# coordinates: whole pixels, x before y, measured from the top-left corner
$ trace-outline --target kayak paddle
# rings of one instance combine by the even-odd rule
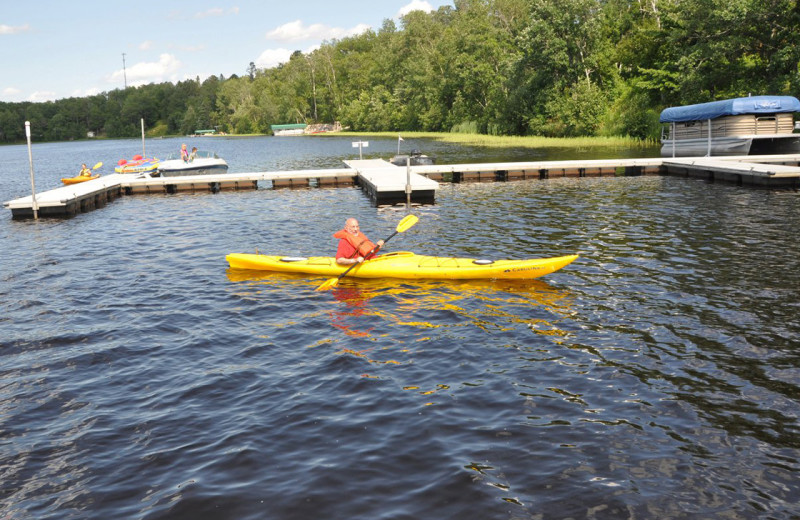
[[[387,242],[398,233],[401,233],[411,228],[418,222],[419,218],[413,215],[408,215],[399,222],[396,228],[396,231],[384,240],[384,244]],[[331,289],[337,286],[340,279],[347,275],[353,268],[359,265],[359,263],[355,263],[340,275],[338,277],[329,279],[317,288],[316,291],[323,291]],[[377,247],[364,256],[368,256],[376,251]]]
[[[95,170],[103,166],[103,164],[102,162],[98,162],[92,169],[93,170]]]

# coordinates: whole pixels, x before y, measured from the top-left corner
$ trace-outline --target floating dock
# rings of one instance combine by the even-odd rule
[[[397,166],[381,159],[374,159],[370,160],[349,160],[344,163],[357,172],[359,184],[372,201],[378,204],[390,204],[406,202],[410,195],[410,201],[425,204],[432,204],[435,200],[435,196],[439,183],[406,167]]]
[[[465,183],[470,182],[504,182],[529,179],[547,179],[561,177],[672,175],[700,178],[711,182],[720,181],[745,186],[800,189],[800,155],[588,160],[460,164],[399,167],[381,159],[345,161],[349,168],[223,174],[170,177],[139,177],[135,174],[112,174],[82,183],[56,188],[35,195],[38,216],[64,218],[99,208],[118,197],[139,194],[172,194],[187,191],[216,193],[225,190],[254,190],[263,187],[275,189],[288,188],[361,187],[375,205],[394,204],[399,202],[434,203],[439,182]],[[4,203],[12,212],[12,218],[34,218],[34,199],[30,195]]]
[[[790,188],[796,189],[800,188],[800,168],[798,168],[798,156],[760,156],[759,162],[745,161],[740,158],[722,157],[680,158],[665,158],[662,166],[666,174],[698,178],[713,182],[719,181],[731,183],[741,186],[747,185],[752,186]]]

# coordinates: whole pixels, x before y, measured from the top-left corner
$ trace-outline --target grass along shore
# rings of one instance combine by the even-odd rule
[[[651,147],[656,143],[628,137],[591,137],[557,138],[534,136],[496,136],[479,134],[433,132],[358,132],[342,131],[342,132],[315,134],[319,136],[330,136],[343,135],[363,137],[403,137],[403,139],[430,139],[459,144],[504,148],[518,147],[523,148],[568,148],[617,147],[633,148],[638,147]]]

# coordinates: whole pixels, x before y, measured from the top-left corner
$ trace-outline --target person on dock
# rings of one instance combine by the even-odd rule
[[[181,158],[184,162],[188,162],[189,160],[189,152],[188,152],[186,144],[185,143],[181,145],[181,149],[180,154]]]
[[[384,241],[380,240],[376,243],[371,242],[360,230],[358,221],[354,218],[347,218],[343,229],[333,234],[334,237],[339,239],[336,255],[336,262],[341,265],[351,265],[363,262],[366,259],[374,257],[379,249],[383,246]]]
[[[88,168],[86,164],[84,163],[81,168],[79,175],[80,176],[87,177],[91,177],[92,175],[92,171]]]

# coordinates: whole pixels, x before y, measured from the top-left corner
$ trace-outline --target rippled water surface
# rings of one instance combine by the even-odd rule
[[[9,209],[0,216],[0,514],[2,519],[215,518],[475,518],[485,519],[798,518],[799,474],[800,201],[795,191],[771,191],[655,176],[442,185],[435,205],[413,208],[420,223],[389,241],[388,249],[449,256],[524,258],[579,253],[582,258],[561,271],[532,282],[455,282],[345,281],[333,292],[313,291],[324,279],[228,270],[226,253],[259,251],[295,255],[334,253],[333,232],[352,214],[373,239],[389,236],[406,209],[374,208],[357,188],[129,196],[69,220],[12,221]],[[253,138],[208,140],[235,171],[337,167],[354,153],[348,137],[316,139]],[[82,162],[113,164],[142,150],[140,140],[33,145],[37,188],[50,189]],[[30,193],[27,146],[0,147],[0,199],[6,201]],[[416,146],[448,163],[501,159],[499,152],[419,141]],[[148,141],[148,153],[164,154],[178,149],[181,139]],[[372,140],[370,153],[387,157],[397,150],[395,140]],[[551,150],[533,158],[518,150],[508,152],[508,160],[555,158]]]

